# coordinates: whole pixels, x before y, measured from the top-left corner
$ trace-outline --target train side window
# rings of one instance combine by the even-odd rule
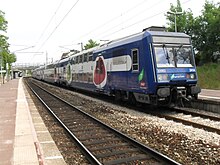
[[[70,59],[70,64],[74,64],[74,57]]]
[[[82,63],[83,59],[83,56],[81,54],[79,57],[79,63]]]
[[[132,49],[132,70],[134,71],[138,71],[139,69],[139,54],[138,49]]]
[[[89,54],[89,61],[93,61],[93,55],[91,51]]]
[[[84,62],[87,62],[88,57],[88,53],[85,53],[84,56]]]
[[[76,62],[78,65],[79,61],[79,56],[76,56]]]

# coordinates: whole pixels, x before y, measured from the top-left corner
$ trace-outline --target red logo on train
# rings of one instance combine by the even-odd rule
[[[104,59],[102,56],[100,56],[96,58],[95,63],[95,68],[93,77],[93,81],[96,86],[102,87],[106,84],[107,74],[105,66]]]

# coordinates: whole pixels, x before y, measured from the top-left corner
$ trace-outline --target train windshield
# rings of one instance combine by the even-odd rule
[[[155,45],[154,50],[155,48],[156,61],[157,67],[193,67],[194,65],[193,57],[192,48],[191,46],[182,46],[184,45],[171,46],[163,44],[164,45]]]

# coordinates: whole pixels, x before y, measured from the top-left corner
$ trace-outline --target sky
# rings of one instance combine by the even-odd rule
[[[81,50],[81,43],[85,45],[88,41],[90,39],[102,44],[108,40],[112,40],[142,31],[144,28],[152,26],[164,26],[167,24],[165,15],[170,8],[170,3],[176,5],[176,0],[115,0],[6,0],[0,0],[0,10],[5,13],[5,18],[8,22],[8,27],[7,32],[5,35],[9,37],[10,51],[16,55],[17,59],[16,63],[23,64],[33,64],[46,63],[46,57],[48,62],[59,60],[63,52],[67,52],[72,49]],[[195,17],[201,14],[205,0],[180,0],[183,10],[188,10],[190,7]],[[213,0],[214,4],[218,2],[218,0]]]

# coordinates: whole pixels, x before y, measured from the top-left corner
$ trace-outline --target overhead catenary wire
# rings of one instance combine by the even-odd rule
[[[118,16],[112,18],[108,20],[104,23],[95,28],[89,32],[84,34],[80,37],[72,42],[73,43],[79,42],[79,39],[81,42],[81,38],[85,37],[92,33],[93,33],[99,29],[100,29],[116,20],[117,19],[121,18],[124,15],[132,11],[136,8],[143,4],[144,3],[149,1],[147,0],[145,0],[128,9],[124,12],[121,13],[123,14],[117,15]],[[122,26],[120,22],[119,24],[115,25],[113,25],[109,28],[103,32],[95,35],[97,37],[102,39],[116,33],[128,28],[129,27],[120,28],[122,29],[118,30],[112,32],[112,30],[117,28],[118,26]],[[146,12],[146,10],[151,9],[158,5],[160,2],[161,4],[161,0],[157,1],[156,1],[153,5],[149,6],[143,10],[142,10],[133,16],[125,20],[124,22],[128,22],[135,18],[144,12]],[[111,33],[108,35],[102,36],[102,34],[104,34],[108,33],[109,32]],[[162,13],[168,10],[163,10],[165,11],[160,12],[160,14]],[[158,14],[157,14],[155,15],[160,15]],[[148,19],[150,19],[149,17]],[[68,45],[70,45],[69,43]],[[99,37],[100,36],[102,37]]]
[[[87,36],[92,33],[93,33],[98,30],[111,23],[117,19],[119,19],[121,16],[126,14],[132,11],[141,5],[142,5],[147,2],[149,1],[147,0],[143,0],[145,1],[142,1],[136,5],[128,9],[119,16],[117,14],[117,16],[112,18],[108,20],[104,23],[95,28],[89,32],[86,33],[81,36],[77,39],[70,43],[73,43],[81,41],[81,39],[79,39]],[[142,13],[146,11],[145,10],[152,8],[153,8],[160,2],[162,1],[156,1],[156,3],[155,3],[147,8],[148,9],[143,10],[139,12],[134,16],[126,20],[125,22],[127,22],[135,18]],[[43,43],[40,47],[40,49],[42,48],[52,35],[56,30],[60,24],[61,23],[62,23],[62,19],[61,22],[57,25],[52,32],[48,37]],[[107,30],[104,30],[106,31],[102,33],[95,36],[100,36],[104,33],[111,31],[119,26],[121,26],[121,22],[120,24],[118,24],[112,28],[112,27]],[[103,37],[111,35],[128,28],[128,27],[125,27],[121,29],[116,31],[111,32],[109,35],[106,35]],[[134,23],[134,25],[130,25],[128,26],[131,27],[133,26],[138,23]],[[163,10],[160,14],[164,12]],[[70,45],[74,45],[72,44],[67,44]],[[78,2],[77,0],[76,4]],[[159,15],[159,14],[155,14],[158,15]],[[154,17],[153,15],[152,17]],[[147,19],[149,19],[148,17]],[[141,20],[140,22],[142,22]],[[65,19],[65,16],[64,17]]]
[[[143,0],[143,1],[134,6],[132,6],[132,7],[128,9],[120,15],[118,15],[106,21],[102,24],[90,31],[84,34],[77,39],[79,39],[84,37],[100,29],[101,28],[102,28],[107,25],[111,23],[113,22],[111,21],[115,21],[115,20],[120,18],[121,15],[122,15],[126,15],[125,14],[130,12],[135,9],[139,6],[143,4],[144,3],[148,2],[150,0]]]
[[[145,17],[145,18],[132,23],[122,28],[118,29],[114,31],[112,31],[112,29],[108,31],[105,31],[105,34],[104,38],[117,33],[121,31],[129,28],[135,25],[152,18],[163,13],[167,11],[168,10],[162,10],[164,11],[155,14],[151,16]],[[46,43],[54,33],[63,21],[71,11],[76,4],[77,4],[79,0],[74,3],[74,4],[70,9],[65,15],[63,18],[57,25],[50,34],[47,38],[42,44],[39,49],[40,50]],[[103,24],[99,26],[93,30],[83,35],[83,36],[87,36],[88,34],[93,33],[104,26],[112,22],[108,20],[109,21],[107,21]],[[127,11],[122,13],[125,14],[133,10],[135,9],[133,8],[140,6],[143,2],[142,0],[142,2],[127,10],[125,10]],[[129,19],[128,20],[128,21],[132,19],[141,13],[140,11],[139,13],[134,16]],[[118,16],[113,18],[110,20],[115,20],[113,19],[118,18]],[[151,8],[155,8],[153,7],[157,5],[151,5],[151,6]],[[191,1],[189,0],[187,1],[183,2],[185,3]],[[110,33],[108,34],[106,34],[108,32],[110,31]],[[122,24],[118,25],[118,26],[122,26],[120,25]],[[80,41],[78,40],[76,41],[78,41],[77,43]],[[144,2],[146,2],[145,0]],[[96,36],[98,36],[97,34]],[[71,45],[73,45],[72,43]]]
[[[146,11],[147,10],[152,8],[162,1],[160,0],[157,1],[152,5],[148,7],[143,10],[142,10],[139,12],[134,16],[130,17],[123,22],[127,22],[135,18]],[[102,35],[101,34],[106,34],[106,32],[107,30],[107,32],[120,26],[121,26],[121,23],[120,23],[116,25],[113,26],[115,27],[111,27],[109,28],[104,32],[98,35],[98,37]],[[121,30],[117,30],[117,31],[121,31],[128,28],[126,27],[124,28],[119,29]],[[104,38],[110,35],[104,35],[106,36],[102,36],[101,38]],[[151,16],[149,17],[153,17],[155,16]],[[112,34],[112,33],[113,32],[109,33]],[[114,31],[113,35],[115,33]],[[161,15],[161,12],[160,13]]]
[[[77,4],[79,1],[80,0],[77,0],[68,11],[57,25],[49,35],[46,39],[41,45],[38,50],[40,50],[46,43],[55,32],[65,19],[72,10]]]
[[[46,31],[50,25],[51,23],[54,19],[57,13],[62,5],[64,0],[61,0],[61,1],[55,11],[53,15],[50,19],[46,26],[42,32],[37,42],[36,41],[36,46],[37,44],[44,35]]]
[[[142,19],[131,24],[125,27],[119,29],[108,34],[103,36],[99,35],[97,35],[102,37],[100,38],[105,38],[112,35],[117,33],[121,31],[129,28],[142,22],[152,18],[159,15],[164,13],[167,12],[167,8],[166,10],[161,11],[153,15],[151,15]],[[181,4],[189,3],[188,2],[192,0],[186,0],[186,1]],[[119,24],[115,26],[113,27],[117,27],[121,25]],[[105,33],[109,30],[107,30],[103,33],[101,34],[107,34]],[[155,4],[154,6],[156,6]]]

